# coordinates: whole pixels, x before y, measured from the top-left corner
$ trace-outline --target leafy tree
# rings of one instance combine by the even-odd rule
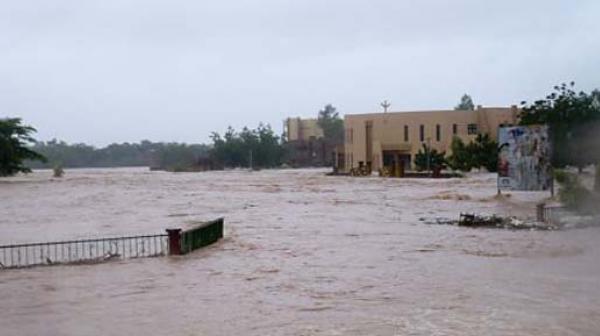
[[[471,111],[475,109],[475,106],[472,99],[468,94],[464,94],[461,98],[461,100],[459,104],[455,107],[455,110],[471,110]]]
[[[267,168],[281,165],[283,152],[281,140],[273,131],[269,125],[263,125],[262,123],[255,129],[249,129],[245,126],[239,134],[230,126],[222,137],[219,133],[214,132],[211,136],[213,143],[211,154],[212,159],[226,167],[250,167],[250,157],[252,157],[252,167]]]
[[[454,136],[451,146],[452,153],[448,156],[447,161],[450,167],[453,169],[464,171],[469,171],[473,168],[479,168],[484,167],[490,172],[496,172],[498,163],[498,146],[497,142],[491,139],[488,134],[479,134],[475,140],[466,145],[464,143],[460,138]]]
[[[343,121],[335,107],[329,104],[324,107],[324,109],[319,111],[318,116],[317,122],[319,126],[323,129],[324,135],[325,140],[329,143],[334,145],[343,143],[343,138],[344,128]]]
[[[480,134],[476,137],[475,141],[469,144],[468,149],[471,153],[473,160],[473,165],[479,168],[484,167],[487,171],[492,172],[497,172],[498,160],[498,143],[490,138],[488,134]]]
[[[443,168],[446,163],[445,157],[446,153],[444,152],[439,152],[435,149],[431,149],[425,144],[423,144],[423,148],[415,155],[414,163],[418,171],[422,171],[427,169],[429,166],[429,169],[439,168]],[[429,159],[429,164],[427,163]]]
[[[43,161],[47,160],[43,156],[27,147],[28,145],[35,142],[31,134],[37,131],[32,127],[27,125],[23,125],[20,118],[7,118],[5,119],[0,119],[0,176],[9,176],[20,172],[25,173],[31,172],[30,168],[24,164],[24,160],[38,160]]]
[[[474,162],[473,156],[471,150],[468,150],[468,146],[463,142],[461,138],[454,136],[451,145],[451,155],[448,156],[447,161],[448,164],[452,169],[469,172],[474,166],[473,160]]]
[[[581,168],[589,164],[600,162],[600,142],[597,135],[600,130],[600,92],[596,90],[589,94],[582,91],[578,93],[574,91],[575,82],[567,83],[554,87],[554,91],[543,99],[538,100],[530,104],[522,102],[523,107],[520,119],[521,125],[545,124],[549,127],[552,150],[552,164],[556,167],[563,167],[569,165]]]
[[[600,213],[598,206],[600,203],[600,193],[595,193],[589,190],[582,185],[578,175],[561,170],[555,170],[555,179],[561,186],[558,194],[560,200],[566,207],[583,214],[596,214]]]

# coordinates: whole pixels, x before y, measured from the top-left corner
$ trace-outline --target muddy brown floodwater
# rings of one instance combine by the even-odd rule
[[[225,216],[226,236],[220,243],[186,256],[127,260],[96,265],[42,267],[20,270],[0,270],[0,335],[598,335],[600,328],[600,227],[553,231],[513,231],[424,224],[419,218],[436,217],[458,218],[461,210],[489,214],[533,215],[535,202],[549,195],[542,193],[514,193],[508,198],[495,198],[494,175],[475,175],[465,179],[435,180],[326,177],[323,170],[239,171],[176,174],[135,169],[67,169],[65,178],[52,180],[50,171],[0,180],[0,244],[131,234],[160,233],[167,227],[183,226],[192,221]]]

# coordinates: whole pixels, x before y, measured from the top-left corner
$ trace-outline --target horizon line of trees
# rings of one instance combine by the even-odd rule
[[[36,142],[29,148],[47,158],[46,162],[28,161],[27,164],[34,168],[52,168],[58,166],[71,168],[92,167],[109,167],[146,166],[150,167],[161,166],[178,166],[192,164],[200,157],[208,155],[209,147],[203,144],[194,144],[153,142],[146,140],[136,143],[114,143],[100,148],[82,143],[70,144],[54,139],[46,142],[42,141]]]
[[[285,138],[275,134],[270,125],[261,123],[254,130],[244,126],[239,132],[230,126],[223,134],[214,131],[210,137],[212,144],[191,144],[171,142],[152,142],[144,139],[138,143],[114,143],[100,148],[83,143],[69,143],[55,139],[48,141],[37,141],[30,135],[36,131],[32,126],[22,125],[20,119],[0,119],[1,125],[16,122],[13,128],[5,132],[5,140],[23,132],[24,136],[14,147],[27,154],[20,156],[3,149],[2,155],[14,157],[20,164],[19,168],[12,168],[1,175],[12,175],[19,172],[31,172],[30,168],[59,168],[147,166],[151,168],[178,171],[194,170],[201,167],[220,168],[236,168],[241,167],[270,168],[280,166],[285,162]],[[343,143],[343,122],[335,108],[330,103],[318,112],[318,123],[323,129],[327,140],[336,143]]]

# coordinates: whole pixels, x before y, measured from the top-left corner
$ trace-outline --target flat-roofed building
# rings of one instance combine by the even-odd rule
[[[287,118],[284,122],[284,131],[286,138],[286,156],[284,159],[286,163],[294,167],[325,166],[332,166],[333,150],[334,144],[329,144],[324,137],[323,129],[318,124],[317,119],[313,118]]]
[[[343,165],[338,163],[338,167],[342,167],[347,172],[362,165],[376,171],[384,166],[391,166],[397,164],[403,165],[407,170],[412,168],[415,156],[425,143],[432,148],[450,154],[450,147],[453,137],[460,137],[466,144],[475,139],[478,134],[482,133],[489,134],[492,139],[497,139],[497,130],[499,126],[517,124],[518,112],[517,106],[507,107],[485,107],[478,106],[476,110],[446,110],[357,114],[345,115],[344,123],[345,131],[344,155],[345,161]]]
[[[295,141],[299,140],[302,141],[315,140],[323,137],[324,136],[322,128],[318,124],[317,119],[313,118],[289,118],[285,120],[284,126],[285,128],[285,133],[288,141]]]

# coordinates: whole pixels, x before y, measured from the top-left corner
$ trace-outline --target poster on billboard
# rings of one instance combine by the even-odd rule
[[[534,191],[547,190],[552,187],[552,170],[550,160],[550,145],[547,126],[533,125],[535,126],[528,126],[500,127],[498,133],[498,142],[499,148],[498,153],[498,190]]]

